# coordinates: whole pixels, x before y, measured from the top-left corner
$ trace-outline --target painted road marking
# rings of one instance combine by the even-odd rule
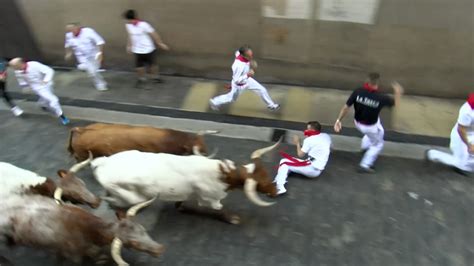
[[[206,112],[209,107],[209,100],[216,94],[218,85],[217,83],[209,82],[197,82],[193,85],[192,85],[187,94],[182,106],[182,109],[186,110],[202,112]]]

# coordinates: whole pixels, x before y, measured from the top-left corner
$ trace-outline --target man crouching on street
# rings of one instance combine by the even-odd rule
[[[275,178],[275,182],[277,187],[277,196],[286,193],[285,184],[290,173],[295,173],[303,175],[310,178],[318,177],[322,172],[326,165],[330,155],[331,139],[329,135],[325,133],[321,133],[321,126],[319,122],[315,121],[311,121],[307,123],[307,127],[304,131],[305,138],[302,147],[298,136],[293,136],[293,141],[296,146],[296,150],[298,157],[302,158],[306,157],[306,159],[301,159],[293,157],[285,153],[281,152],[282,156],[286,157],[280,161],[278,172]]]

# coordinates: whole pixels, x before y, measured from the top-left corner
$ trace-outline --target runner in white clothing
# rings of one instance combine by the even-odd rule
[[[294,136],[293,140],[296,147],[298,157],[306,157],[306,159],[301,159],[293,157],[285,153],[281,152],[282,156],[286,157],[280,161],[278,171],[274,181],[277,187],[277,196],[286,193],[285,182],[286,184],[289,173],[297,173],[310,178],[314,178],[319,176],[325,168],[326,165],[329,158],[331,145],[331,139],[329,135],[325,133],[321,133],[321,126],[319,122],[315,121],[311,121],[307,123],[307,128],[304,132],[305,138],[301,147],[299,136]]]
[[[69,123],[69,119],[64,115],[57,96],[53,92],[53,82],[54,70],[51,68],[45,65],[35,61],[30,61],[26,62],[19,58],[14,58],[8,64],[15,70],[15,74],[21,87],[30,87],[34,93],[39,96],[38,102],[42,108],[52,112],[58,117],[63,125],[67,125]]]
[[[107,90],[107,84],[99,71],[103,61],[103,51],[105,42],[101,36],[96,31],[91,28],[83,27],[78,23],[70,23],[66,25],[65,46],[66,51],[65,58],[67,60],[71,59],[73,52],[78,63],[77,68],[80,70],[86,71],[93,80],[97,90],[102,91]]]
[[[245,90],[252,90],[260,96],[270,110],[278,110],[281,106],[273,101],[265,88],[253,78],[255,72],[256,64],[253,60],[253,52],[249,46],[242,46],[235,54],[235,60],[232,66],[233,75],[229,93],[212,98],[209,102],[211,109],[218,110],[221,105],[227,104],[236,101],[239,95]]]
[[[158,66],[155,61],[156,57],[156,46],[166,51],[170,49],[162,40],[160,36],[150,24],[144,21],[138,19],[138,16],[135,10],[127,10],[124,14],[124,18],[127,20],[126,29],[128,33],[127,49],[127,53],[133,53],[135,56],[135,62],[138,79],[136,85],[138,89],[146,80],[146,74],[147,72],[151,75],[151,80],[158,83],[163,82],[159,75]]]
[[[426,151],[426,159],[436,162],[442,163],[453,167],[454,170],[459,173],[464,175],[474,172],[474,93],[471,93],[466,103],[464,103],[460,109],[458,119],[451,132],[450,141],[450,148],[453,154],[450,154],[432,149]]]

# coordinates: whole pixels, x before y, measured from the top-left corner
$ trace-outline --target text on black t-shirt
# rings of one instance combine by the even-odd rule
[[[381,94],[376,91],[370,91],[363,88],[359,88],[354,91],[348,99],[346,103],[347,106],[351,106],[354,105],[355,113],[355,120],[363,124],[370,125],[377,123],[379,116],[380,112],[384,106],[391,107],[394,105],[394,100],[392,97],[382,94]]]

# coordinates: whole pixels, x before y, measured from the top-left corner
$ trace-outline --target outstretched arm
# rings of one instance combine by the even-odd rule
[[[152,31],[154,32],[149,33],[151,37],[152,37],[154,41],[161,49],[165,50],[169,50],[169,47],[164,43],[163,42],[161,37],[156,31]]]
[[[334,128],[335,132],[339,133],[342,129],[342,122],[341,122],[343,118],[344,118],[348,111],[350,107],[346,104],[345,104],[340,111],[340,112],[337,119],[336,120],[335,125],[334,123]]]
[[[399,106],[401,99],[401,95],[403,94],[404,90],[402,86],[397,82],[392,82],[392,86],[394,94],[394,106]]]

